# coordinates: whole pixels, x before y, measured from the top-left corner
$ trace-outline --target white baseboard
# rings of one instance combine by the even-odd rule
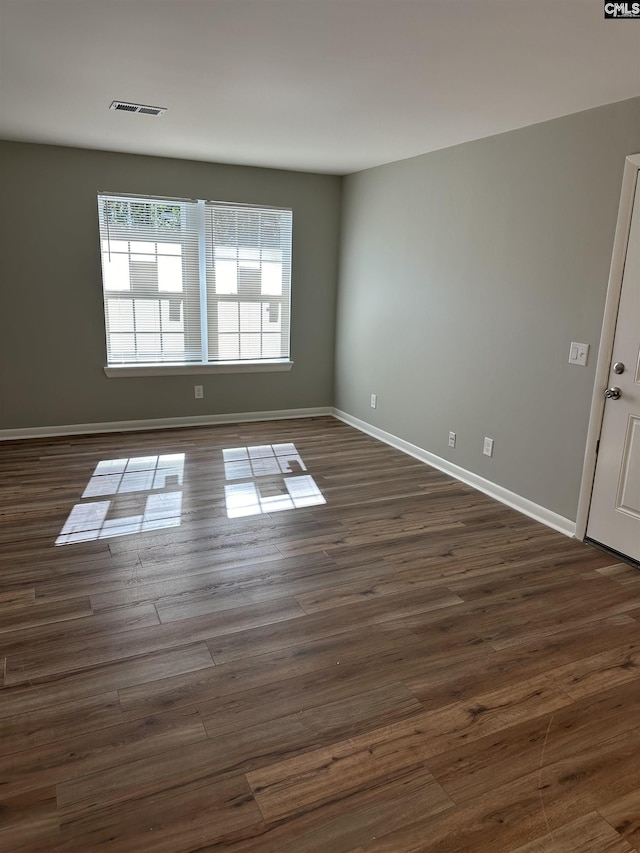
[[[334,408],[333,413],[335,417],[349,425],[429,465],[482,492],[504,504],[553,529],[569,537],[575,537],[576,523],[507,489],[396,436],[344,412]]]
[[[327,416],[333,416],[333,408],[329,407],[293,409],[270,411],[166,418],[78,424],[0,430],[0,441],[17,440],[72,435],[153,430],[162,429],[181,428],[193,426],[207,426],[236,423],[292,419]]]

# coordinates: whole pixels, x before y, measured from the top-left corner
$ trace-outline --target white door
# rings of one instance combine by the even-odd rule
[[[591,503],[587,527],[587,537],[640,562],[640,171],[636,175],[635,195],[626,251],[619,306],[607,389],[601,389],[606,397]]]

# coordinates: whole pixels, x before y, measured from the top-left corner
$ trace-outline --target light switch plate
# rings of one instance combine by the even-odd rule
[[[571,342],[570,348],[569,363],[584,366],[588,363],[587,362],[590,345],[585,343],[575,342]]]

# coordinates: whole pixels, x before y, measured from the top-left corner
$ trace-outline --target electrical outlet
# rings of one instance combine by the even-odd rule
[[[194,388],[194,395],[195,399],[203,399],[203,386],[201,385],[195,385]]]
[[[483,450],[483,454],[491,457],[493,454],[493,450],[494,440],[491,438],[485,437],[484,440]]]
[[[375,394],[371,394],[371,398],[370,402],[371,408],[375,409],[377,406],[377,395]]]
[[[450,430],[449,434],[448,443],[449,447],[454,448],[456,445],[456,433]]]

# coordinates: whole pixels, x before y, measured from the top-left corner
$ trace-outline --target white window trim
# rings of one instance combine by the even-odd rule
[[[292,369],[294,362],[289,359],[266,361],[247,361],[181,364],[162,364],[110,366],[104,366],[104,372],[110,378],[120,378],[171,375],[188,375],[214,373],[226,374],[241,373],[284,372]]]
[[[108,364],[103,367],[106,376],[110,378],[120,378],[171,375],[192,375],[216,373],[222,374],[243,373],[280,372],[290,371],[294,363],[288,352],[286,357],[257,360],[245,359],[234,361],[168,362]],[[198,203],[198,265],[200,296],[200,318],[201,346],[203,353],[208,351],[207,293],[205,243],[205,214],[207,205],[271,209],[266,205],[246,205],[238,203],[214,202],[203,200],[142,196],[127,194],[98,192],[98,198],[112,196],[122,198],[151,200],[165,203],[174,202]],[[290,290],[287,299],[289,329],[287,350],[290,348],[290,335],[291,295]],[[272,207],[276,211],[284,211],[288,208]]]

